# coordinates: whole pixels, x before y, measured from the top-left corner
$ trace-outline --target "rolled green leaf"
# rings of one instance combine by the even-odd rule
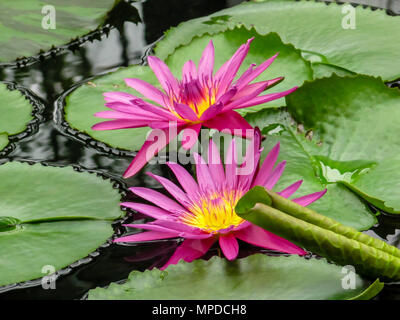
[[[398,258],[400,258],[400,251],[397,247],[392,246],[381,240],[371,237],[366,234],[362,233],[351,227],[346,226],[328,217],[322,215],[306,207],[304,207],[290,200],[285,198],[270,190],[263,188],[272,201],[271,207],[273,207],[286,213],[294,217],[341,235],[357,241],[385,252]],[[260,194],[260,190],[257,190],[257,194]],[[257,202],[265,202],[261,200]]]
[[[237,207],[236,213],[241,217],[267,230],[315,253],[331,260],[336,263],[343,265],[353,265],[359,273],[374,277],[381,277],[393,280],[400,280],[400,259],[395,256],[371,246],[332,231],[294,217],[262,203],[256,203],[252,209],[244,212],[240,210],[241,206]]]

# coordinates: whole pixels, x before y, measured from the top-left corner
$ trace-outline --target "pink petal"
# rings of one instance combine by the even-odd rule
[[[218,102],[224,105],[225,105],[237,95],[238,91],[238,89],[234,86],[232,87],[218,99]]]
[[[182,147],[187,150],[191,149],[196,143],[198,141],[198,137],[200,130],[202,126],[201,124],[195,124],[184,129],[183,132],[183,136]]]
[[[197,72],[195,63],[191,60],[188,60],[184,65],[182,71],[182,81],[188,82],[192,80],[193,79],[197,78]]]
[[[254,92],[258,92],[257,95],[260,93],[259,89],[264,87],[264,90],[272,85],[281,81],[285,78],[279,77],[274,79],[250,84],[246,86],[240,90],[238,90],[237,94],[234,96],[232,100],[236,100],[243,97],[247,96],[254,95]]]
[[[283,190],[277,193],[280,195],[285,198],[287,198],[294,194],[299,188],[301,185],[303,181],[304,180],[299,180]]]
[[[232,233],[230,233],[226,235],[221,235],[219,238],[219,243],[223,253],[228,260],[233,260],[237,257],[239,249],[239,246],[237,241],[235,237]]]
[[[286,161],[285,160],[281,162],[277,165],[277,166],[272,172],[270,176],[268,178],[264,185],[265,188],[272,190],[272,189],[278,181],[280,178],[284,170],[286,165]]]
[[[148,121],[148,122],[156,120],[161,120],[150,116],[152,115],[150,113],[149,116],[145,115],[138,115],[130,113],[121,112],[117,111],[112,111],[108,110],[106,111],[101,111],[94,114],[96,117],[108,119],[118,119],[142,121]]]
[[[173,238],[177,238],[179,234],[175,233],[171,233],[155,231],[150,231],[146,232],[143,232],[118,238],[113,241],[114,242],[137,242],[146,241],[157,240]]]
[[[166,220],[176,220],[173,213],[167,211],[158,207],[141,203],[125,202],[121,203],[120,204],[120,205],[125,207],[130,208],[139,212],[155,219]]]
[[[154,174],[150,172],[146,172],[146,174],[158,181],[179,203],[184,204],[184,205],[189,203],[189,200],[186,194],[178,187],[172,182],[169,180],[163,177]]]
[[[245,75],[243,75],[238,79],[237,84],[240,90],[241,89],[245,87],[245,86],[256,78],[263,72],[271,65],[278,55],[278,53],[272,57],[265,61],[257,67],[251,72]]]
[[[195,121],[199,120],[199,119],[195,112],[188,106],[184,104],[176,103],[175,102],[174,107],[175,111],[178,113],[181,118],[193,121]]]
[[[238,231],[234,233],[235,237],[241,240],[251,244],[257,246],[268,249],[275,250],[286,253],[302,255],[307,254],[304,250],[292,243],[287,240],[276,235],[255,225],[251,224],[251,225]]]
[[[266,182],[268,178],[270,175],[271,171],[274,166],[279,154],[280,148],[280,143],[278,142],[270,151],[266,157],[251,187],[256,186],[263,186]]]
[[[214,191],[215,189],[213,178],[212,178],[207,165],[204,160],[199,154],[194,152],[193,155],[196,165],[196,175],[199,186],[201,190],[206,191]]]
[[[134,95],[124,92],[113,91],[111,92],[104,92],[103,95],[106,102],[119,102],[131,104],[132,100],[136,98]]]
[[[173,94],[178,97],[179,91],[179,86],[178,82],[173,75],[166,64],[161,60],[157,57],[153,56],[148,56],[148,63],[151,68],[158,79],[165,92],[169,94],[169,95]]]
[[[226,66],[223,74],[221,75],[217,71],[216,78],[219,82],[218,92],[217,99],[224,93],[225,93],[231,84],[236,74],[247,54],[250,48],[250,44],[254,38],[252,38],[247,41],[247,43],[239,47],[239,48],[234,54]]]
[[[231,110],[221,113],[215,117],[208,120],[203,123],[204,126],[209,128],[216,129],[219,131],[221,131],[232,134],[247,137],[246,130],[253,130],[250,124],[240,115],[236,112]]]
[[[172,121],[176,121],[177,117],[168,110],[164,108],[157,106],[156,106],[137,98],[132,103],[136,105],[142,109],[152,114],[158,115],[159,116],[163,119],[168,119]]]
[[[247,104],[249,100],[251,102],[253,98],[257,97],[260,93],[264,91],[268,85],[268,82],[264,82],[260,84],[254,84],[252,90],[249,90],[250,93],[248,95],[244,95],[234,100],[228,104],[225,105],[224,110],[225,111],[229,110],[242,108],[243,104]]]
[[[201,57],[199,62],[198,73],[199,78],[210,79],[211,79],[213,73],[214,61],[214,46],[212,40],[210,40],[210,41],[204,50]]]
[[[237,161],[236,142],[233,138],[228,148],[225,158],[225,170],[226,182],[228,189],[233,190],[236,188],[237,182],[237,177],[236,173],[237,167]]]
[[[127,178],[134,175],[143,168],[146,163],[151,159],[169,143],[172,139],[176,137],[178,133],[177,130],[171,130],[170,131],[171,127],[164,129],[154,129],[151,133],[126,170],[123,176],[125,178]]]
[[[307,195],[291,200],[302,206],[306,206],[314,202],[323,196],[327,191],[327,189],[324,190],[319,192],[317,192]]]
[[[173,171],[177,179],[189,197],[194,198],[198,195],[200,191],[198,185],[191,175],[181,166],[178,164],[172,162],[168,162],[167,164],[169,168]]]
[[[150,121],[148,120],[135,120],[117,119],[119,120],[114,120],[101,122],[96,124],[92,126],[92,130],[100,131],[105,130],[115,130],[120,129],[135,128],[144,127],[148,126],[148,125]]]
[[[199,239],[203,239],[211,237],[213,235],[210,233],[204,232],[204,231],[198,228],[192,227],[180,221],[162,220],[157,220],[153,222],[151,222],[152,225],[156,225],[173,231],[179,232],[180,236],[186,238]]]
[[[161,105],[161,106],[165,106],[166,102],[168,99],[164,93],[155,87],[148,83],[142,80],[134,78],[126,78],[128,79],[124,79],[126,84],[134,89],[140,93],[145,97]]]
[[[222,186],[225,182],[225,175],[224,170],[220,156],[220,152],[215,143],[211,138],[210,140],[208,150],[208,164],[210,175],[215,179],[215,183],[218,188],[218,186]]]
[[[132,187],[128,189],[133,192],[133,193],[146,200],[155,204],[161,208],[162,208],[173,213],[178,213],[185,212],[185,209],[183,207],[173,200],[162,194],[161,193],[151,189],[142,187]]]
[[[202,240],[196,240],[188,239],[184,240],[182,244],[178,247],[174,253],[165,265],[159,269],[163,270],[166,269],[169,265],[178,263],[181,259],[187,262],[191,262],[194,260],[199,258],[205,254],[215,242],[215,238],[209,238]]]
[[[238,171],[239,177],[239,183],[242,188],[246,190],[250,188],[254,175],[257,171],[261,154],[261,148],[260,150],[261,142],[261,133],[258,127],[254,131],[254,136],[247,149],[246,152],[245,158],[243,162]]]
[[[265,103],[278,99],[287,95],[295,91],[299,87],[294,87],[294,88],[287,90],[283,92],[267,94],[268,95],[260,96],[256,97],[248,101],[243,103],[239,106],[235,107],[235,109],[241,108],[245,108]]]
[[[169,234],[175,233],[175,230],[158,225],[150,223],[146,223],[148,224],[124,224],[123,226],[140,229],[155,231],[160,232],[171,233]]]
[[[110,102],[105,104],[105,106],[115,111],[121,112],[122,113],[126,113],[130,115],[135,115],[139,117],[141,116],[144,117],[150,118],[156,120],[162,120],[166,118],[163,114],[159,114],[159,112],[155,113],[154,112],[150,112],[147,110],[142,109],[141,107],[133,103],[131,104],[126,104],[119,102]],[[165,110],[160,107],[157,107],[158,109],[163,110]]]

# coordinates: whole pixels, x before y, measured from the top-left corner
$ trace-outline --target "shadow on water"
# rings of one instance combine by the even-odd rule
[[[0,67],[0,81],[13,82],[32,91],[44,103],[43,120],[35,131],[28,137],[18,143],[15,148],[8,156],[9,160],[42,161],[57,165],[75,165],[85,170],[94,170],[103,172],[118,180],[131,160],[131,156],[114,155],[96,150],[88,145],[69,136],[64,135],[54,120],[55,102],[63,93],[79,82],[113,70],[117,67],[143,63],[146,51],[161,37],[164,31],[186,20],[206,15],[242,2],[242,0],[186,0],[182,6],[182,0],[163,0],[161,6],[159,0],[148,0],[130,4],[124,2],[111,14],[107,23],[111,25],[94,34],[93,39],[82,44],[74,44],[70,48],[51,55],[27,66],[19,67],[14,66]],[[142,244],[116,245],[107,245],[88,257],[62,271],[55,290],[45,290],[36,282],[36,286],[29,287],[29,283],[16,286],[7,290],[0,289],[0,299],[81,299],[89,289],[99,286],[105,286],[112,282],[125,280],[132,270],[143,270],[164,264],[177,246],[177,240],[165,240]],[[379,224],[368,233],[388,240],[393,244],[399,246],[400,238],[400,222],[393,218],[381,217]],[[143,174],[147,170],[171,178],[171,173],[163,166],[149,165],[136,176],[125,181],[128,186],[138,185],[159,188],[150,178]],[[392,285],[387,287],[379,296],[384,299],[391,298],[400,298],[399,286]],[[277,254],[269,251],[251,248],[244,243],[240,254],[245,256],[257,250],[271,254]],[[208,257],[218,253],[218,249],[214,248]],[[134,219],[145,219],[138,214]]]

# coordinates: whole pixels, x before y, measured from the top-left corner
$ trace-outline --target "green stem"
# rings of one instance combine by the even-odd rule
[[[272,201],[271,206],[288,214],[294,217],[331,231],[357,241],[385,252],[398,258],[400,258],[400,251],[397,247],[392,246],[381,240],[371,237],[366,234],[362,233],[351,227],[346,226],[328,217],[322,215],[306,207],[304,207],[273,192],[264,188],[265,191],[269,196]]]
[[[341,265],[353,265],[361,273],[369,276],[382,277],[393,280],[400,280],[400,250],[380,240],[373,238],[354,229],[343,225],[310,209],[301,206],[290,200],[284,198],[273,192],[258,185],[245,194],[238,202],[235,208],[236,213],[241,217],[267,230],[317,254],[327,258]]]
[[[347,237],[296,218],[276,209],[261,203],[257,203],[253,208],[244,213],[237,213],[243,218],[271,232],[288,240],[317,254],[327,258],[341,265],[352,265],[361,273],[369,276],[378,277],[382,277],[394,280],[400,280],[400,259],[388,253]]]

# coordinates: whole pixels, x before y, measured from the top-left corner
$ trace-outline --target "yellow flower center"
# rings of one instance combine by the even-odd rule
[[[186,215],[182,216],[181,218],[184,223],[190,226],[199,228],[207,232],[214,232],[231,227],[235,227],[241,224],[244,220],[235,213],[234,207],[242,195],[243,194],[237,190],[232,191],[226,191],[222,193],[215,193],[211,195],[202,197],[198,202],[192,205]]]

